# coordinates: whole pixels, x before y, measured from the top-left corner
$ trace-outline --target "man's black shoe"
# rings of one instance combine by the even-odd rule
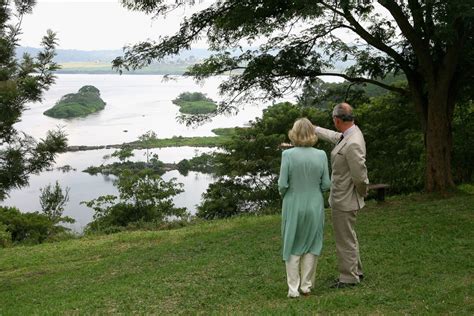
[[[360,283],[361,282],[362,282],[364,278],[364,276],[365,275],[362,274],[358,275]]]
[[[335,280],[334,284],[331,285],[330,288],[343,288],[352,287],[357,285],[357,283],[348,283],[342,282],[338,279],[336,280]]]

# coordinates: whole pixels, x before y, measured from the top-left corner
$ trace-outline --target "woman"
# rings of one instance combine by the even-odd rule
[[[296,121],[288,134],[294,148],[283,151],[280,173],[278,184],[280,193],[283,198],[282,214],[283,259],[286,264],[288,287],[288,297],[299,297],[299,288],[303,295],[308,295],[313,287],[317,262],[317,257],[321,253],[323,237],[324,217],[324,204],[322,192],[330,188],[330,183],[327,157],[324,151],[313,148],[317,140],[312,123],[307,118],[301,118]],[[301,262],[301,279],[299,272]]]

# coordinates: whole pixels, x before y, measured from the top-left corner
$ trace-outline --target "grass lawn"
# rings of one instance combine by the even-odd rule
[[[129,232],[106,236],[91,237],[37,246],[0,249],[0,315],[48,314],[159,313],[316,314],[439,314],[474,315],[474,193],[471,187],[467,187],[470,193],[465,192],[446,199],[417,195],[392,198],[382,205],[371,203],[359,214],[357,228],[366,278],[360,286],[346,289],[329,289],[328,286],[336,276],[336,257],[329,212],[327,211],[324,252],[319,261],[315,288],[311,296],[294,299],[286,299],[286,285],[284,264],[281,259],[280,216],[245,217],[201,223],[172,231]]]

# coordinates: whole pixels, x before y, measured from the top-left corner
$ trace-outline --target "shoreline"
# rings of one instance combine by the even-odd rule
[[[117,148],[118,149],[127,146],[133,149],[145,149],[171,147],[182,147],[186,146],[193,147],[217,147],[227,142],[230,138],[227,136],[213,136],[191,137],[184,137],[178,136],[178,137],[159,139],[157,141],[150,143],[146,145],[139,141],[128,142],[128,143],[104,145],[78,145],[68,146],[64,152],[72,152],[94,150]]]

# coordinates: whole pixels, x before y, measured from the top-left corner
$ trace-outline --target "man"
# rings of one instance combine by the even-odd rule
[[[339,277],[331,287],[336,288],[341,288],[358,284],[363,278],[363,274],[359,251],[359,246],[355,229],[356,217],[358,210],[364,207],[364,198],[367,194],[369,184],[365,162],[366,150],[363,134],[355,124],[351,106],[345,102],[336,106],[333,111],[333,122],[338,132],[318,127],[314,128],[319,138],[336,144],[331,153],[332,181],[329,201],[332,211],[332,219],[336,243],[336,251],[338,262]]]

